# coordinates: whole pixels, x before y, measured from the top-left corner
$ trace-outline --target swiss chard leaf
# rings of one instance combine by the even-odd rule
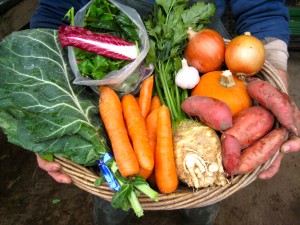
[[[59,43],[57,36],[57,31],[49,29],[32,29],[15,32],[3,40],[0,44],[0,126],[6,134],[9,141],[26,149],[32,151],[42,154],[54,154],[66,157],[79,164],[91,165],[106,152],[109,151],[106,135],[98,111],[98,96],[86,86],[77,86],[72,84],[73,75],[70,71],[65,54]]]
[[[112,206],[115,208],[121,208],[125,211],[128,211],[130,208],[130,204],[128,200],[128,198],[132,192],[133,190],[133,186],[130,184],[123,184],[120,191],[116,192],[113,196],[112,201]]]

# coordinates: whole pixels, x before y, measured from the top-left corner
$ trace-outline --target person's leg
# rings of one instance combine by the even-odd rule
[[[217,215],[219,204],[215,204],[199,208],[185,209],[180,210],[182,217],[181,224],[184,225],[213,225],[214,222]]]
[[[129,212],[124,211],[121,209],[116,209],[111,206],[111,202],[104,200],[99,197],[95,196],[92,196],[93,200],[94,216],[94,224],[97,225],[129,225],[130,220],[132,215],[132,210],[127,211]]]

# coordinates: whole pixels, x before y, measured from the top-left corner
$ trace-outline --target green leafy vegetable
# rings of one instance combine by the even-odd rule
[[[97,178],[94,183],[95,186],[97,187],[102,185],[105,181],[103,176],[102,176],[98,178]]]
[[[100,159],[105,152],[109,151],[107,140],[100,118],[97,106],[98,104],[98,97],[91,91],[84,86],[72,85],[73,75],[69,70],[64,52],[60,46],[57,37],[57,32],[53,30],[43,29],[33,29],[16,32],[5,39],[0,43],[0,126],[7,135],[9,141],[26,149],[42,154],[57,154],[68,158],[77,163],[87,165],[93,165],[97,159]]]
[[[173,123],[176,123],[187,117],[180,108],[181,103],[187,96],[187,91],[181,89],[175,85],[175,77],[177,72],[181,67],[181,61],[183,57],[184,49],[187,43],[187,31],[190,26],[195,30],[203,29],[205,25],[209,23],[209,18],[215,13],[215,6],[212,4],[207,4],[203,2],[198,2],[191,6],[188,5],[188,0],[183,0],[179,1],[173,0],[156,0],[153,13],[145,23],[146,28],[150,37],[150,49],[146,61],[155,65],[155,77],[156,89],[162,103],[167,105],[170,110]]]
[[[127,15],[122,12],[113,4],[106,0],[94,0],[89,7],[85,15],[83,23],[83,27],[96,33],[103,33],[110,34],[128,41],[132,43],[139,43],[139,36],[137,32],[137,28],[135,24],[131,21]],[[101,56],[79,49],[75,49],[75,54],[78,61],[78,68],[82,75],[82,76],[89,77],[96,80],[101,80],[105,75],[114,70],[118,70],[122,68],[131,61],[125,60],[119,60],[113,59],[106,57]],[[70,20],[71,25],[74,20],[74,14],[73,17],[71,9],[66,15]]]
[[[154,201],[158,201],[158,193],[152,189],[146,181],[140,176],[131,177],[128,179],[124,179],[121,175],[117,169],[116,164],[117,163],[113,162],[111,169],[115,176],[121,186],[121,190],[114,195],[112,199],[112,206],[116,208],[121,208],[126,211],[128,211],[130,207],[131,206],[137,216],[139,217],[143,216],[143,210],[138,200],[138,197],[139,193],[143,193],[153,200]]]

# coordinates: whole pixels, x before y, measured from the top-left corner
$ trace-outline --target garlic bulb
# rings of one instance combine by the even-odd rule
[[[183,89],[191,89],[195,87],[198,83],[200,79],[199,73],[197,69],[193,67],[188,66],[186,59],[183,58],[181,62],[182,62],[182,68],[178,71],[176,75],[175,80],[176,85]]]

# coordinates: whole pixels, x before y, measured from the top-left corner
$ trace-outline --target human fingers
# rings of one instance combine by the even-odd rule
[[[61,165],[59,163],[55,162],[50,162],[41,158],[38,153],[37,155],[36,153],[37,162],[39,167],[44,170],[48,172],[52,172],[59,171],[61,169]]]
[[[72,183],[72,181],[71,177],[67,175],[60,172],[56,172],[57,171],[53,172],[48,172],[48,173],[56,182],[61,183],[68,184]]]
[[[270,166],[270,167],[265,170],[260,172],[258,175],[258,179],[269,179],[271,178],[278,173],[284,153],[281,152],[276,158]]]
[[[296,136],[291,136],[288,140],[283,143],[281,147],[281,152],[287,153],[292,152],[296,152],[300,150],[300,138]]]
[[[39,167],[47,172],[55,181],[59,183],[63,183],[68,184],[72,182],[72,181],[71,177],[67,175],[60,172],[61,166],[59,163],[55,162],[50,162],[41,158],[38,154],[36,154],[37,162]]]

